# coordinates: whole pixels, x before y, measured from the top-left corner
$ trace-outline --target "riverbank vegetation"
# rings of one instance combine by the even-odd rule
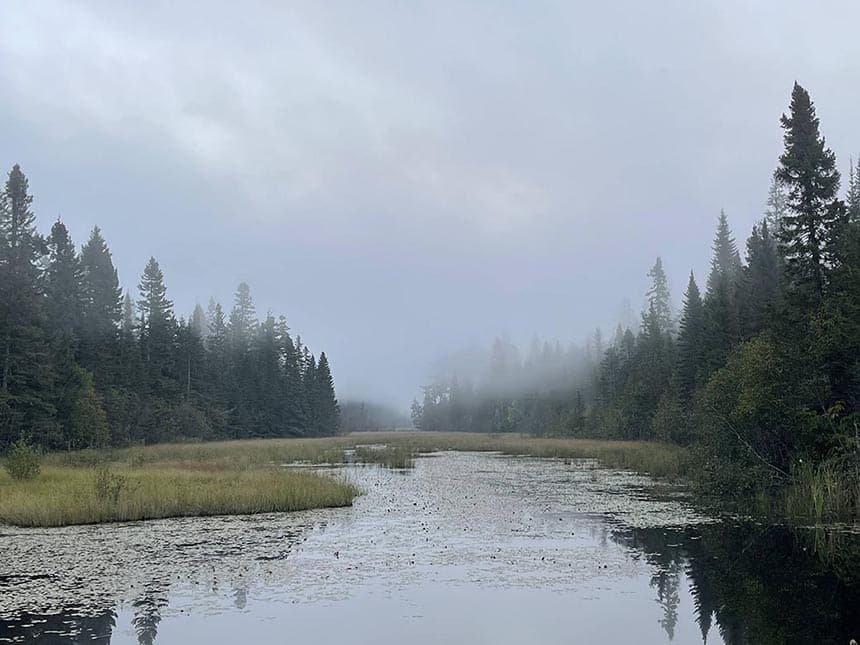
[[[59,218],[45,236],[37,230],[28,179],[15,164],[0,195],[0,453],[21,437],[48,450],[81,448],[188,439],[333,435],[338,429],[338,410],[328,359],[324,352],[315,357],[298,336],[292,337],[284,316],[258,320],[248,284],[240,283],[230,312],[212,298],[206,311],[198,304],[188,317],[177,316],[166,289],[163,272],[155,258],[148,259],[136,289],[137,298],[122,290],[107,242],[97,226],[79,252]]]
[[[679,316],[675,313],[662,261],[658,257],[648,274],[652,282],[638,326],[625,319],[607,342],[599,331],[586,350],[534,343],[524,362],[511,342],[497,339],[484,372],[448,371],[424,388],[423,400],[412,403],[415,426],[427,430],[518,431],[570,436],[660,441],[688,447],[694,461],[689,474],[703,493],[725,500],[775,499],[793,513],[816,517],[857,516],[860,511],[860,164],[849,166],[847,192],[840,192],[841,178],[833,152],[825,145],[813,103],[805,89],[795,83],[788,113],[781,118],[785,146],[772,179],[764,217],[753,226],[742,258],[724,212],[718,217],[710,269],[703,291],[691,272]]]
[[[304,470],[286,469],[260,455],[226,459],[220,451],[208,453],[188,451],[185,446],[159,447],[145,455],[134,452],[89,451],[47,455],[37,476],[21,479],[12,477],[10,472],[0,472],[0,522],[25,527],[42,527],[142,520],[175,517],[281,512],[350,505],[359,492],[355,486],[341,479]]]
[[[169,517],[290,511],[349,505],[359,492],[351,483],[294,466],[353,463],[381,464],[390,468],[411,468],[417,455],[443,451],[493,451],[508,455],[597,460],[601,465],[632,470],[666,478],[680,478],[687,474],[688,454],[682,447],[642,441],[608,441],[502,434],[392,432],[388,433],[363,433],[323,438],[276,439],[164,444],[148,446],[49,453],[42,458],[38,474],[25,479],[14,479],[9,472],[0,472],[0,522],[22,526],[45,526],[139,520]]]

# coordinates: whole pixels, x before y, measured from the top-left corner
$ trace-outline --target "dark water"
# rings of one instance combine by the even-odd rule
[[[351,467],[338,471],[368,492],[351,508],[248,517],[193,518],[120,525],[43,530],[0,529],[0,642],[81,643],[279,643],[289,641],[321,643],[705,643],[846,643],[860,635],[860,536],[848,527],[822,529],[759,525],[702,516],[678,490],[655,491],[647,479],[616,471],[594,468],[594,464],[470,454],[445,454],[418,459],[411,471],[392,471],[377,467]]]

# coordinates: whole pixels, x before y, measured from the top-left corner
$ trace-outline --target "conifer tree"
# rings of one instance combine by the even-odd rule
[[[46,251],[45,242],[36,230],[31,209],[32,199],[27,178],[16,163],[9,173],[0,205],[0,446],[6,446],[26,433],[32,441],[52,441],[55,430],[54,409],[50,399],[52,377],[45,333],[45,318],[42,286],[39,273],[39,264]]]
[[[677,354],[675,368],[675,379],[678,392],[682,399],[686,399],[691,395],[698,383],[698,375],[702,368],[703,356],[703,340],[705,324],[703,303],[692,270],[684,297],[684,302],[677,343]]]
[[[781,117],[785,146],[776,175],[788,191],[788,211],[783,218],[782,225],[778,233],[790,278],[790,286],[794,291],[819,301],[826,285],[828,269],[836,260],[835,237],[844,217],[844,206],[837,196],[840,180],[833,152],[825,146],[825,141],[819,132],[819,123],[814,106],[806,90],[796,83],[793,88],[789,114]]]
[[[100,381],[110,381],[112,355],[121,319],[121,303],[122,293],[110,251],[99,227],[94,227],[86,244],[82,247],[80,258],[82,272],[83,324],[81,335],[80,359],[83,365],[94,372]]]
[[[651,285],[646,294],[648,301],[649,312],[654,316],[654,321],[661,333],[670,333],[673,326],[672,321],[671,298],[666,275],[662,265],[661,257],[657,257],[654,265],[647,274],[651,279]]]
[[[250,288],[247,283],[241,282],[238,287],[235,296],[234,305],[229,318],[229,326],[231,342],[235,351],[242,353],[248,350],[257,324],[255,307],[250,292]]]
[[[849,220],[852,224],[860,225],[860,158],[858,158],[856,168],[852,161],[849,167],[849,184],[846,199],[847,212]]]
[[[770,230],[767,219],[754,226],[751,234],[747,241],[747,264],[743,272],[742,290],[740,297],[741,330],[743,337],[748,338],[758,333],[767,327],[782,297],[782,282],[783,262],[778,250],[777,243]]]
[[[717,281],[725,279],[730,292],[736,284],[741,270],[740,256],[733,236],[729,227],[725,212],[721,210],[712,249],[711,271],[708,278],[707,289],[711,292],[715,287]]]
[[[775,235],[779,229],[783,218],[787,212],[788,208],[787,196],[784,188],[774,171],[769,189],[764,218],[772,235]]]
[[[48,321],[55,334],[63,333],[72,334],[77,337],[80,333],[83,313],[82,272],[74,245],[64,224],[59,219],[52,227],[48,242],[49,254],[49,263],[45,272],[45,292]]]
[[[145,268],[138,286],[140,295],[138,302],[138,308],[140,315],[140,339],[143,359],[148,371],[151,385],[160,387],[161,380],[170,372],[172,365],[175,324],[173,316],[172,303],[167,297],[163,274],[155,258],[151,256]]]
[[[339,427],[339,409],[328,361],[326,354],[322,352],[319,359],[312,384],[314,414],[313,415],[318,435],[328,436],[336,434]]]

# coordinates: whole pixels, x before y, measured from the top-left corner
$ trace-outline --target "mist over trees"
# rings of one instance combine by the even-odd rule
[[[247,283],[240,284],[228,315],[214,299],[206,311],[198,304],[189,318],[177,317],[160,267],[154,256],[146,263],[135,292],[122,292],[109,247],[97,226],[78,253],[63,222],[57,219],[47,237],[37,231],[28,180],[18,165],[13,166],[0,200],[0,449],[21,438],[49,449],[135,444],[185,438],[225,438],[334,435],[339,425],[339,410],[326,354],[315,357],[298,336],[292,337],[285,318],[268,314],[260,321]]]
[[[342,432],[391,431],[408,429],[412,426],[409,416],[399,409],[388,405],[369,401],[345,400],[340,403],[340,428]]]
[[[549,434],[627,439],[655,439],[692,446],[697,459],[699,480],[715,493],[737,494],[796,481],[810,468],[819,476],[828,471],[842,481],[860,485],[860,178],[860,163],[851,162],[843,201],[835,156],[821,135],[814,106],[806,90],[795,83],[788,112],[779,120],[784,133],[784,149],[770,184],[763,216],[752,228],[743,249],[739,248],[725,213],[718,214],[711,250],[711,268],[703,282],[690,272],[680,313],[674,314],[660,257],[648,271],[651,283],[638,327],[619,327],[605,345],[593,371],[561,351],[541,354],[542,365],[566,365],[539,386],[520,379],[528,370],[501,344],[494,346],[499,380],[475,385],[447,377],[423,387],[423,398],[413,403],[413,420],[420,429],[541,432]],[[518,377],[506,381],[509,368]]]

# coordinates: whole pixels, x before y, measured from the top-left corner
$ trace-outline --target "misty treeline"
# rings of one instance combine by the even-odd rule
[[[340,430],[346,433],[353,432],[402,430],[410,428],[411,424],[409,417],[400,409],[388,405],[369,401],[349,400],[340,402]]]
[[[62,220],[55,221],[46,237],[37,230],[26,176],[15,164],[0,196],[0,403],[0,449],[20,439],[51,449],[146,443],[184,438],[232,438],[330,435],[337,431],[339,413],[327,356],[322,352],[317,359],[297,336],[293,341],[284,317],[258,320],[248,284],[240,283],[230,312],[212,299],[206,311],[198,304],[189,318],[176,318],[158,262],[151,257],[141,276],[135,300],[128,291],[123,296],[108,246],[97,226],[78,253]]]
[[[425,386],[423,402],[413,402],[413,418],[417,428],[532,432],[625,439],[654,439],[692,446],[698,463],[697,477],[714,492],[735,493],[805,481],[838,481],[856,499],[860,476],[860,221],[860,163],[850,168],[846,192],[842,196],[836,160],[820,133],[814,106],[804,88],[794,85],[789,112],[781,117],[785,145],[770,186],[764,217],[754,226],[741,251],[722,212],[718,218],[709,273],[702,285],[690,273],[680,313],[674,314],[665,271],[659,257],[649,271],[651,284],[638,329],[618,327],[594,368],[560,372],[558,378],[508,391],[490,386],[473,387],[451,378]],[[521,377],[529,363],[499,360],[490,382]],[[571,365],[557,350],[539,360]],[[499,340],[493,354],[505,354]]]

